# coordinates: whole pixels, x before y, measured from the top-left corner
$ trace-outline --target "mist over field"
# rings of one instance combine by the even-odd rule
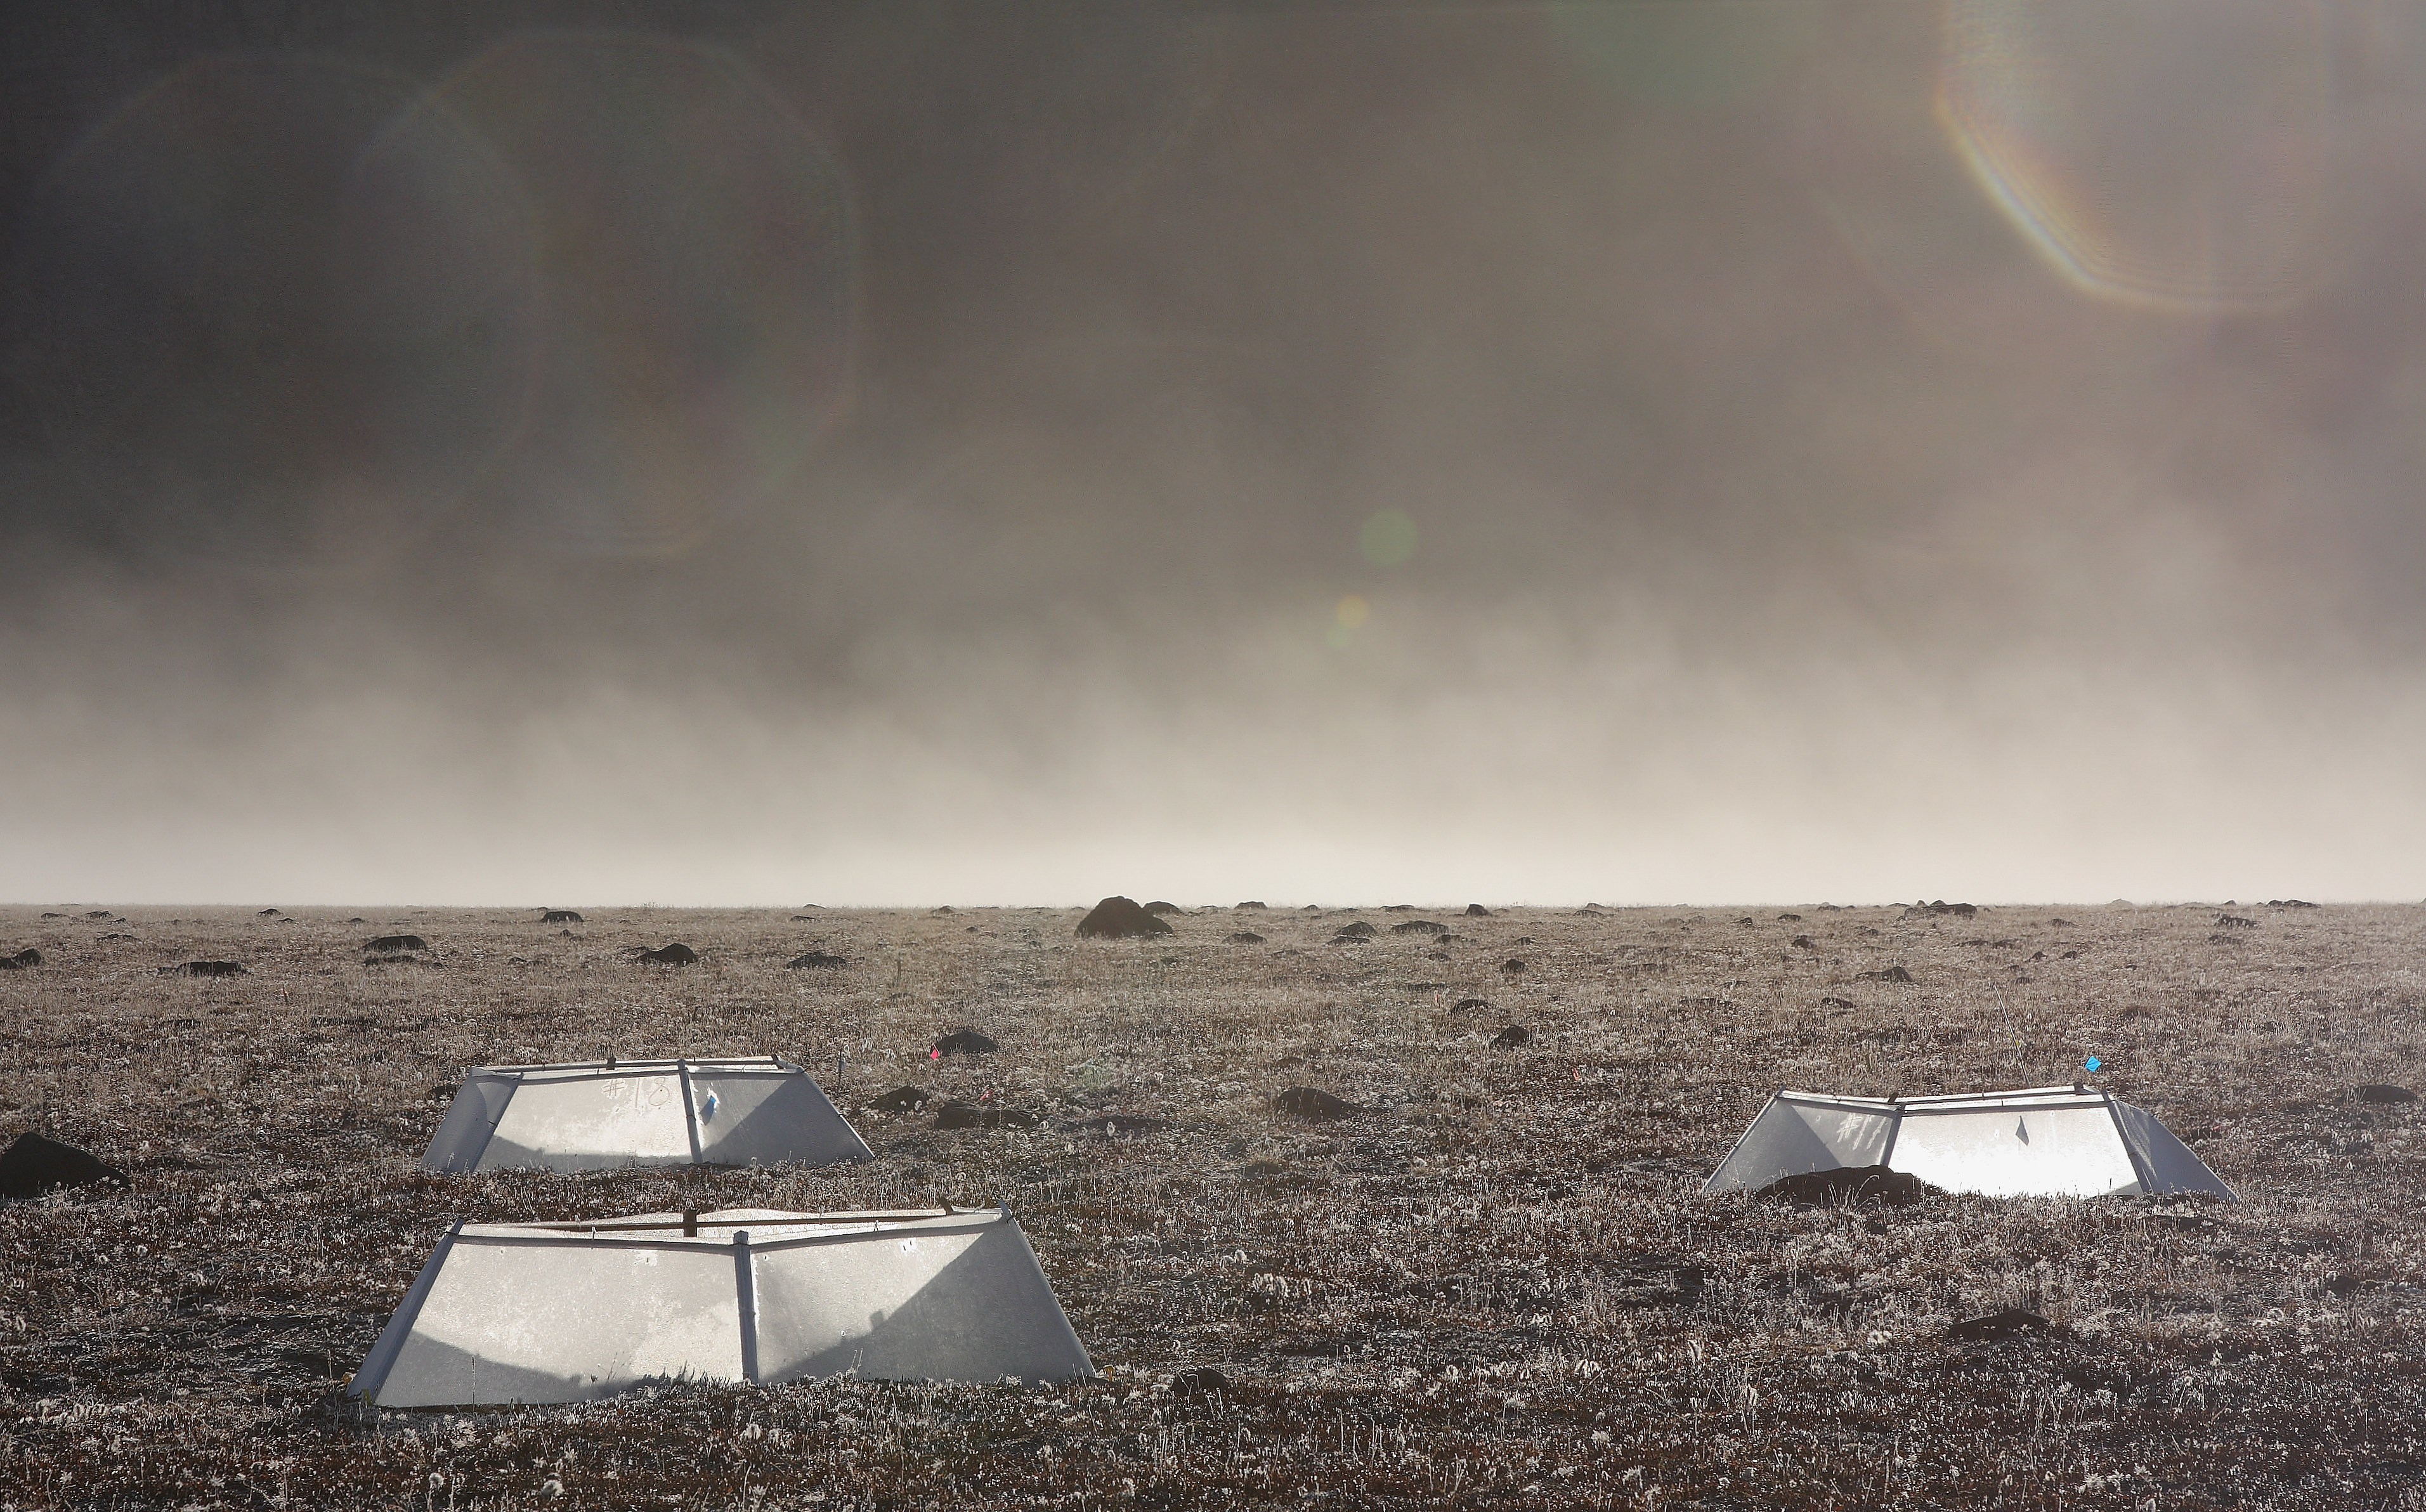
[[[1011,5],[315,7],[291,14],[28,4],[0,20],[8,281],[0,315],[0,895],[24,901],[1074,903],[1115,891],[1195,903],[2418,897],[2425,842],[2426,499],[2426,26],[2404,6],[2247,3],[1652,4],[1557,7]]]

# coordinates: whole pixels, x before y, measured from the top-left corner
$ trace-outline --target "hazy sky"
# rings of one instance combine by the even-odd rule
[[[26,902],[1074,903],[1115,891],[1189,903],[2418,897],[2426,880],[2426,8],[2283,0],[1266,6],[1020,3],[406,8],[337,2],[289,18],[129,4],[13,6],[0,27],[9,279],[0,338],[0,896]]]

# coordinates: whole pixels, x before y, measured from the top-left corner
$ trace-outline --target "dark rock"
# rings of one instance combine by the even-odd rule
[[[275,908],[266,908],[258,911],[258,917],[271,917],[281,915],[281,910]]]
[[[1242,901],[1234,906],[1234,911],[1261,911],[1266,909],[1268,906],[1265,902],[1259,900]]]
[[[790,916],[789,922],[816,922],[810,914],[796,913]]]
[[[1532,1036],[1525,1026],[1511,1024],[1493,1037],[1490,1043],[1494,1049],[1505,1051],[1523,1047],[1530,1042]]]
[[[833,969],[848,965],[847,959],[841,956],[819,951],[812,951],[790,959],[786,964],[787,969]]]
[[[687,945],[679,942],[671,942],[655,950],[643,950],[639,953],[639,960],[662,965],[688,965],[697,963],[699,957],[696,952]]]
[[[1156,1133],[1169,1127],[1168,1120],[1145,1116],[1114,1114],[1101,1116],[1073,1124],[1070,1128],[1100,1134],[1114,1137],[1126,1137]]]
[[[20,1135],[0,1156],[0,1198],[32,1198],[51,1190],[105,1184],[123,1190],[131,1184],[126,1173],[97,1159],[88,1151],[29,1131]]]
[[[45,911],[40,917],[44,920],[53,920],[66,918],[70,916],[64,912]]]
[[[1186,1368],[1175,1373],[1171,1385],[1172,1393],[1176,1397],[1193,1397],[1223,1391],[1230,1385],[1227,1376],[1216,1367],[1199,1365]]]
[[[1965,919],[1976,917],[1977,907],[1966,903],[1947,903],[1943,899],[1933,902],[1917,902],[1904,909],[1899,917],[1949,915]]]
[[[1024,1130],[1035,1128],[1041,1119],[1035,1113],[1024,1110],[976,1104],[954,1101],[946,1102],[939,1111],[931,1127],[940,1130],[1012,1128]]]
[[[378,936],[364,943],[364,952],[388,954],[429,949],[423,937],[413,934]]]
[[[1329,943],[1335,945],[1347,945],[1361,946],[1368,942],[1371,937],[1343,932],[1333,937]]]
[[[1792,922],[1796,923],[1803,922],[1803,917],[1800,913],[1788,912],[1783,912],[1777,915],[1778,922]]]
[[[579,924],[586,922],[583,915],[578,911],[567,909],[550,909],[544,911],[541,924],[556,924],[559,925]]]
[[[1448,934],[1448,926],[1427,920],[1410,920],[1393,925],[1390,932],[1395,935],[1422,935],[1436,936]]]
[[[364,919],[359,916],[353,916],[345,922],[349,925],[358,925],[365,923]]]
[[[111,917],[109,910],[105,909],[88,910],[84,917],[89,919],[107,919]],[[267,910],[273,913],[277,910]]]
[[[2219,913],[2215,921],[2215,926],[2222,928],[2256,928],[2256,922],[2251,918],[2225,913]]]
[[[2382,1104],[2394,1104],[2418,1102],[2418,1095],[2414,1090],[2396,1086],[2378,1084],[2359,1086],[2355,1090],[2356,1099],[2364,1102]]]
[[[10,956],[0,957],[0,970],[28,969],[42,964],[43,957],[39,950],[29,946]]]
[[[1324,1091],[1307,1086],[1294,1086],[1285,1090],[1273,1099],[1274,1109],[1285,1114],[1322,1120],[1334,1120],[1347,1118],[1362,1111],[1360,1106]]]
[[[1492,916],[1489,909],[1480,903],[1470,903],[1464,910],[1464,917],[1488,917]]]
[[[997,1052],[999,1046],[994,1038],[971,1027],[964,1027],[948,1034],[935,1041],[932,1050],[936,1055],[969,1054]]]
[[[1154,901],[1143,905],[1143,911],[1151,915],[1159,916],[1177,914],[1183,911],[1179,906],[1166,901]]]
[[[895,1114],[924,1109],[930,1100],[930,1093],[914,1086],[903,1086],[869,1101],[866,1106],[876,1111]]]
[[[1856,1005],[1849,1000],[1835,996],[1823,996],[1819,1001],[1819,1006],[1841,1010],[1852,1010]]]
[[[1520,958],[1512,957],[1502,962],[1499,968],[1502,973],[1512,978],[1525,973],[1528,969],[1527,963]]]
[[[1900,963],[1882,970],[1860,973],[1860,979],[1894,983],[1910,984],[1913,979],[1907,969]]]
[[[1910,1205],[1937,1191],[1916,1177],[1880,1166],[1836,1168],[1789,1176],[1762,1188],[1755,1195],[1760,1199],[1787,1201],[1800,1206]]]
[[[1525,937],[1517,937],[1513,942],[1521,946],[1529,946],[1535,943],[1532,937],[1527,936]]]
[[[1266,937],[1251,931],[1237,931],[1227,936],[1227,942],[1236,945],[1257,944],[1266,942]]]
[[[1488,1001],[1478,997],[1469,997],[1457,1001],[1448,1011],[1455,1013],[1473,1012],[1477,1011],[1487,1012],[1491,1006]]]
[[[2012,1338],[2024,1334],[2046,1334],[2053,1327],[2047,1318],[2027,1310],[2009,1308],[1997,1312],[1956,1322],[1942,1330],[1940,1338],[1949,1341],[1983,1341]]]
[[[1796,948],[1814,950],[1819,948],[1814,941],[1807,935],[1796,935],[1790,941],[1791,945]]]
[[[1077,925],[1076,934],[1087,938],[1132,938],[1171,932],[1171,926],[1127,897],[1115,895],[1101,900]]]
[[[2294,899],[2284,899],[2269,900],[2267,906],[2272,908],[2286,909],[2315,909],[2321,906],[2311,902]]]
[[[1379,931],[1367,922],[1358,920],[1342,926],[1336,931],[1336,938],[1354,937],[1362,939],[1369,939],[1375,937]]]
[[[250,973],[245,967],[236,962],[222,960],[192,960],[173,969],[181,974],[199,977],[224,977]]]

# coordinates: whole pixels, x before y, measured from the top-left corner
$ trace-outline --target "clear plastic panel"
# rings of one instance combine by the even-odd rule
[[[807,1075],[801,1070],[762,1065],[752,1069],[694,1069],[691,1075],[702,1160],[712,1165],[743,1166],[795,1162],[821,1165],[873,1158],[865,1144]]]
[[[2033,1106],[1945,1112],[1906,1111],[1888,1164],[1944,1190],[1995,1196],[2097,1196],[2135,1191],[2139,1179],[2107,1106],[2102,1102],[2063,1107]]]
[[[1879,1164],[1892,1122],[1891,1116],[1880,1108],[1832,1104],[1773,1097],[1706,1186],[1705,1194],[1737,1190],[1757,1190],[1786,1177],[1820,1170]]]
[[[376,1404],[392,1407],[574,1401],[602,1396],[656,1377],[736,1379],[741,1376],[738,1287],[732,1246],[504,1242],[477,1237],[476,1230],[458,1236],[377,1391]]]
[[[1083,1378],[1092,1370],[1021,1231],[1005,1219],[969,1231],[892,1229],[849,1241],[763,1247],[756,1256],[757,1359],[762,1382],[856,1372],[865,1378],[982,1382],[1011,1375],[1029,1381]]]
[[[526,1073],[480,1159],[477,1170],[533,1166],[563,1171],[642,1165],[689,1164],[694,1159],[680,1077],[671,1067],[637,1073]]]

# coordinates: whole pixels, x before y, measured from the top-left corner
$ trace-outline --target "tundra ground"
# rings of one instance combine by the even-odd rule
[[[0,1506],[1128,1506],[2426,1507],[2426,1174],[2418,1105],[2357,1102],[2359,1084],[2418,1084],[2426,1045],[2421,908],[1908,909],[1187,911],[1149,941],[1076,941],[1076,910],[753,912],[586,909],[586,923],[541,925],[539,910],[0,910],[0,955],[36,946],[43,963],[0,973],[0,1141],[36,1127],[127,1168],[134,1190],[0,1205]],[[1105,1378],[1055,1389],[833,1383],[658,1388],[584,1407],[381,1415],[351,1407],[339,1390],[449,1220],[562,1219],[692,1205],[847,1209],[942,1199],[1011,1206]],[[2097,1081],[2155,1110],[2242,1195],[2240,1204],[1933,1198],[1910,1209],[1801,1210],[1697,1190],[1768,1093],[1782,1086],[1875,1095],[2069,1083],[2094,1054]],[[849,1168],[430,1177],[416,1162],[466,1064],[588,1058],[774,1053],[810,1065],[878,1154]],[[901,1085],[1042,1114],[1038,1128],[947,1131],[863,1106]],[[1942,1337],[1949,1323],[2011,1305],[2044,1313],[2051,1331],[1969,1343]],[[1338,1093],[1366,1111],[1318,1123],[1272,1108],[1296,1085]],[[932,1041],[965,1025],[997,1038],[997,1054],[930,1060]],[[198,979],[161,972],[195,957],[239,961],[247,974]],[[1106,1112],[1168,1121],[1125,1138],[1083,1127]],[[636,950],[680,941],[698,965],[639,964]],[[1224,1390],[1173,1393],[1173,1375],[1218,1368]],[[364,941],[419,934],[428,950],[366,957]],[[813,949],[847,964],[787,970]]]

